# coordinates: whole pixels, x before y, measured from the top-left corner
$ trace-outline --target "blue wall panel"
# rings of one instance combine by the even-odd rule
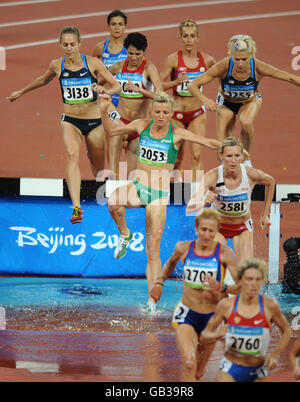
[[[66,275],[88,277],[144,277],[146,268],[145,213],[144,208],[126,210],[126,215],[128,226],[134,234],[134,238],[130,245],[126,256],[120,260],[114,259],[113,254],[118,238],[118,230],[108,211],[107,206],[100,206],[94,201],[87,201],[81,206],[84,210],[83,223],[72,225],[70,219],[72,213],[69,200],[63,198],[31,197],[21,197],[19,198],[0,198],[0,274]],[[167,219],[161,245],[161,258],[163,263],[167,260],[174,248],[177,241],[195,239],[194,222],[194,217],[186,217],[185,212],[185,206],[179,206],[169,205],[167,211]],[[178,276],[181,272],[181,262],[176,269]]]

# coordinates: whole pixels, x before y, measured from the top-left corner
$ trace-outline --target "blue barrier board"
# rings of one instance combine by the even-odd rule
[[[128,225],[134,235],[125,257],[120,260],[116,260],[113,255],[118,239],[119,232],[105,205],[98,205],[96,201],[87,201],[82,204],[84,212],[82,223],[71,225],[70,220],[72,211],[69,207],[71,202],[65,198],[51,197],[22,197],[18,198],[0,198],[0,205],[1,220],[0,225],[0,274],[56,275],[90,277],[144,277],[147,263],[146,255],[145,220],[145,208],[126,209],[126,217]],[[168,259],[178,241],[191,240],[195,238],[194,217],[185,215],[185,205],[168,205],[167,210],[167,217],[160,249],[162,264]],[[176,276],[182,274],[182,265],[179,261],[175,272]]]

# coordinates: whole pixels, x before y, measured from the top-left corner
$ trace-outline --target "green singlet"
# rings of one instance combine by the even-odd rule
[[[150,133],[150,129],[153,123],[153,119],[146,128],[140,133],[139,148],[139,158],[140,162],[150,165],[155,166],[162,166],[165,164],[175,164],[177,156],[178,150],[175,149],[174,144],[174,140],[173,136],[174,126],[170,122],[168,132],[166,136],[160,139],[156,139],[152,137]]]
[[[153,123],[153,119],[146,128],[140,133],[139,148],[139,162],[154,166],[162,166],[165,164],[175,164],[177,156],[178,150],[177,151],[174,146],[173,135],[174,127],[170,122],[168,133],[164,138],[158,139],[153,138],[150,133],[150,129]],[[157,199],[162,198],[169,197],[169,192],[152,188],[145,185],[136,180],[133,181],[133,182],[143,205],[147,205]]]

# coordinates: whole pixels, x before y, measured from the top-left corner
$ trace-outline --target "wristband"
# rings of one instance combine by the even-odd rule
[[[225,293],[227,289],[228,285],[227,287],[227,284],[223,283],[222,282],[221,293]]]

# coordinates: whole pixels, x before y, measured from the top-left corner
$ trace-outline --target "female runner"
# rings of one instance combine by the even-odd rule
[[[190,130],[201,137],[205,137],[206,125],[206,111],[203,102],[189,92],[187,88],[188,83],[202,74],[215,64],[215,59],[206,53],[200,52],[197,48],[199,37],[198,26],[194,21],[189,19],[183,22],[179,25],[180,36],[183,49],[169,55],[165,61],[160,75],[164,90],[172,89],[175,102],[175,109],[172,119],[172,123],[177,126]],[[198,144],[190,143],[191,151],[192,177],[193,182],[197,182],[196,172],[203,169],[203,164],[201,158],[202,147]],[[179,151],[177,161],[174,168],[175,181],[180,181],[181,177],[179,174],[180,166],[183,160],[183,154],[184,146]]]
[[[78,28],[71,26],[66,26],[60,32],[60,46],[64,53],[64,57],[52,60],[46,72],[21,89],[12,93],[8,98],[12,102],[19,98],[28,92],[46,85],[57,76],[60,82],[63,105],[63,112],[61,120],[62,136],[66,152],[66,178],[70,195],[73,205],[73,214],[70,223],[78,223],[82,221],[82,212],[80,198],[81,176],[78,162],[81,143],[83,138],[85,139],[88,155],[93,173],[96,177],[97,173],[103,170],[105,161],[105,134],[102,126],[97,99],[97,94],[92,90],[92,86],[101,77],[110,85],[110,89],[98,88],[98,92],[108,94],[119,93],[120,85],[106,68],[103,63],[96,58],[80,54],[81,37]]]
[[[109,211],[120,232],[119,242],[114,255],[118,259],[124,257],[133,235],[127,225],[125,217],[125,208],[134,208],[145,206],[146,224],[146,246],[147,262],[146,273],[148,288],[148,294],[147,311],[154,312],[156,304],[150,294],[154,282],[161,272],[160,245],[165,223],[170,187],[170,179],[176,159],[178,150],[184,141],[191,141],[215,149],[221,144],[217,140],[200,137],[185,129],[173,126],[171,122],[173,111],[173,100],[168,94],[157,92],[152,103],[151,119],[138,119],[126,125],[115,126],[108,115],[109,99],[108,95],[102,95],[101,102],[101,111],[104,130],[112,137],[117,136],[128,135],[134,132],[138,134],[138,162],[133,181],[127,185],[117,188],[110,196],[108,202]]]
[[[251,149],[254,133],[254,121],[257,116],[262,104],[262,97],[258,90],[258,86],[262,78],[269,77],[281,80],[300,86],[300,77],[294,74],[280,70],[256,58],[256,42],[249,36],[240,34],[231,37],[228,43],[228,50],[229,56],[218,62],[206,72],[188,84],[189,91],[198,99],[202,101],[207,110],[217,111],[216,119],[217,137],[220,141],[231,134],[237,115],[239,119],[241,127],[241,140],[245,149],[251,154]],[[208,98],[199,89],[216,78],[220,79],[221,84],[216,102]],[[250,155],[247,163],[251,166]]]

